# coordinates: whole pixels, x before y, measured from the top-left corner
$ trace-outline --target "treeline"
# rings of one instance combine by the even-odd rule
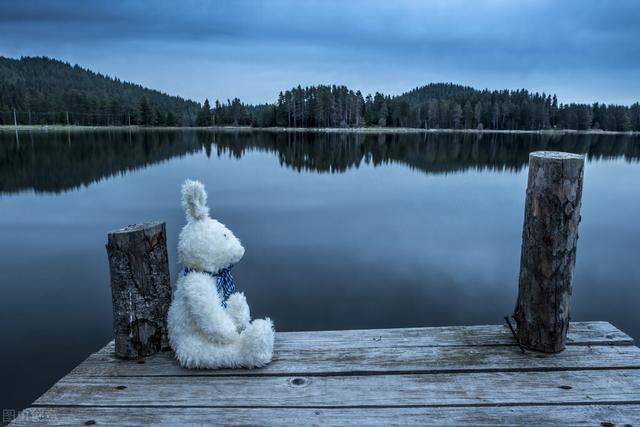
[[[366,95],[343,86],[327,85],[294,88],[280,93],[274,103],[249,105],[236,98],[225,102],[215,101],[213,106],[206,99],[203,105],[143,87],[46,57],[24,57],[18,60],[0,57],[0,124],[46,124],[180,126],[223,126],[228,125],[262,127],[399,127],[441,129],[470,129],[525,130],[560,129],[624,131],[640,131],[640,103],[629,106],[598,104],[561,104],[555,95],[518,90],[488,91],[459,85],[438,83],[417,88],[398,96],[380,94]]]
[[[379,93],[365,96],[344,86],[315,86],[303,88],[299,86],[280,94],[276,103],[254,106],[243,104],[238,98],[223,104],[217,102],[210,114],[216,125],[243,125],[261,127],[356,127],[369,126],[423,128],[517,130],[568,129],[584,130],[597,129],[612,131],[640,131],[640,104],[636,103],[630,106],[598,104],[559,104],[556,95],[533,93],[526,90],[482,91],[459,85],[438,83],[420,87],[396,97]]]
[[[0,57],[0,124],[14,124],[13,110],[17,110],[16,118],[19,124],[42,124],[65,123],[83,125],[124,125],[135,124],[148,126],[161,125],[193,125],[196,114],[201,109],[198,103],[145,88],[139,85],[126,82],[60,61],[44,57],[25,57],[18,59]]]

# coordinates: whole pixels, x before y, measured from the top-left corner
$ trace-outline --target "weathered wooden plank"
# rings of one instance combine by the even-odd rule
[[[487,425],[577,425],[594,426],[635,425],[640,423],[640,405],[575,405],[571,406],[467,407],[427,408],[243,408],[140,408],[105,407],[84,408],[52,407],[29,408],[11,425],[16,427],[43,426],[91,425],[91,420],[97,425],[111,426],[152,425],[196,426],[209,425],[294,425],[298,426],[327,425],[359,426],[366,425],[468,425],[472,426]]]
[[[640,368],[640,348],[633,346],[570,346],[562,354],[550,355],[529,352],[523,355],[516,346],[426,347],[383,347],[343,348],[337,343],[322,346],[312,343],[302,346],[281,345],[277,337],[273,361],[267,367],[255,370],[187,370],[178,366],[170,352],[161,353],[145,359],[143,363],[124,361],[106,353],[94,354],[71,372],[72,376],[187,376],[256,375],[323,375],[353,373],[434,372],[540,370],[554,370],[616,368]]]
[[[57,406],[64,405],[87,406],[155,406],[178,407],[318,407],[433,406],[470,405],[585,404],[640,403],[640,370],[624,370],[537,372],[518,372],[390,375],[359,376],[253,377],[240,376],[218,377],[205,376],[197,377],[65,377],[35,402],[34,406]]]
[[[457,326],[433,327],[377,329],[289,332],[277,332],[277,338],[278,346],[285,349],[306,348],[310,345],[321,347],[341,348],[384,347],[474,346],[517,345],[510,331],[505,325],[478,325],[474,326]],[[596,322],[571,322],[567,341],[567,345],[630,345],[634,342],[632,338],[608,322],[600,321]],[[109,342],[99,353],[114,353],[113,342]]]

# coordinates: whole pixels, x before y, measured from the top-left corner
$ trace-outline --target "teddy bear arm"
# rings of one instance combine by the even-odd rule
[[[218,294],[212,291],[213,287],[208,283],[203,280],[194,280],[189,287],[189,292],[186,293],[186,301],[192,318],[200,330],[206,335],[213,339],[222,343],[231,343],[239,339],[239,335],[232,319],[221,305]]]
[[[250,322],[250,310],[243,292],[239,292],[231,294],[227,302],[227,312],[232,319],[239,333],[240,332],[245,329]]]

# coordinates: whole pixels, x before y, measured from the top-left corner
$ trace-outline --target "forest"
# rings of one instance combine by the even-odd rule
[[[449,83],[436,83],[417,88],[398,96],[379,94],[365,96],[344,86],[326,86],[298,87],[279,94],[277,103],[252,106],[243,104],[237,98],[224,104],[216,103],[212,113],[212,124],[223,125],[245,125],[259,127],[358,127],[367,126],[442,129],[540,130],[545,129],[566,129],[583,130],[598,129],[612,131],[640,131],[640,104],[636,103],[630,106],[598,104],[559,103],[556,95],[535,93],[524,90],[481,90]]]
[[[244,104],[239,98],[211,103],[206,99],[202,104],[149,89],[60,61],[43,57],[14,59],[0,57],[0,124],[64,124],[87,125],[194,126],[227,126],[329,128],[365,127],[451,129],[528,130],[559,129],[623,131],[640,131],[640,103],[629,106],[595,103],[591,104],[559,103],[556,95],[518,90],[480,90],[450,83],[432,83],[396,96],[379,93],[364,95],[345,86],[329,85],[298,87],[279,93],[275,102],[256,105]]]
[[[131,83],[126,82],[57,60],[44,57],[24,57],[18,60],[0,56],[0,124],[14,124],[13,110],[17,110],[16,121],[20,124],[132,125],[152,126],[157,125],[174,125],[190,126],[194,124],[195,118],[201,107],[198,103],[178,97],[172,96]]]

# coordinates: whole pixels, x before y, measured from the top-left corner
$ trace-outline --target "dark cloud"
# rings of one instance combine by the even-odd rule
[[[0,54],[12,56],[29,55],[50,55],[195,99],[239,96],[253,102],[272,100],[278,91],[297,84],[344,83],[367,92],[378,90],[396,92],[433,81],[451,81],[491,88],[520,87],[557,92],[566,101],[632,102],[639,98],[640,84],[635,76],[640,70],[640,2],[634,0],[604,1],[600,0],[530,1],[485,0],[395,1],[350,1],[254,0],[224,1],[123,1],[119,2],[24,0],[0,3]]]

